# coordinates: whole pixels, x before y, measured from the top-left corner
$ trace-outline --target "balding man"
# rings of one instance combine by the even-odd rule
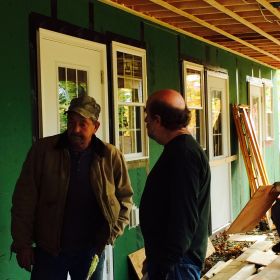
[[[145,120],[149,137],[164,146],[164,150],[148,176],[140,205],[140,223],[145,243],[146,259],[146,264],[149,280],[178,279],[186,280],[199,279],[207,248],[208,228],[210,213],[210,170],[207,157],[197,142],[190,134],[187,128],[190,120],[190,113],[181,94],[174,90],[166,89],[154,93],[148,99],[146,106],[146,116]]]

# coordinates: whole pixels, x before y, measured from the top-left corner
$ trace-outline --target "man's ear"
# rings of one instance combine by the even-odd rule
[[[97,131],[100,125],[100,122],[99,121],[95,121],[94,123],[95,129],[95,133]]]
[[[159,115],[155,115],[154,118],[154,119],[157,123],[161,125],[161,117]]]

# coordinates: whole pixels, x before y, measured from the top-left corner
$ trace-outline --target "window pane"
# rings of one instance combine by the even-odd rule
[[[65,114],[65,112],[68,108],[72,99],[76,97],[87,93],[88,84],[87,79],[87,71],[81,70],[62,67],[58,67],[58,88],[59,110],[60,128],[60,132],[66,131],[67,125],[67,117]]]
[[[222,113],[221,109],[222,101],[222,92],[217,90],[212,90],[211,93],[212,122],[213,143],[213,150],[214,156],[219,156],[223,154],[223,150],[222,133],[223,133],[222,128]]]
[[[186,95],[188,107],[202,108],[202,102],[201,91],[202,93],[201,84],[201,71],[191,69],[187,68],[186,83],[187,87],[186,85],[187,90]]]
[[[191,120],[188,126],[188,128],[190,131],[193,137],[201,144],[201,112],[202,114],[201,110],[192,109],[191,112]]]
[[[120,75],[124,75],[124,54],[121,52],[117,52],[117,74]]]
[[[70,99],[77,97],[77,85],[76,74],[76,70],[74,69],[67,68],[67,79],[66,88],[69,95]]]
[[[79,70],[77,71],[78,81],[78,96],[85,95],[89,94],[87,92],[87,72],[85,71]]]
[[[272,111],[272,88],[270,87],[265,86],[265,109],[266,113],[271,113]]]
[[[273,137],[273,115],[269,113],[266,116],[267,121],[266,130],[266,137],[272,139]]]
[[[131,153],[138,153],[142,152],[141,131],[141,111],[140,107],[130,106],[119,106],[119,125],[120,147],[122,152],[126,154]]]
[[[261,143],[260,138],[261,140],[260,135],[259,129],[260,125],[259,121],[260,109],[259,111],[260,105],[260,98],[258,97],[254,97],[254,95],[251,99],[252,103],[251,105],[251,109],[252,125],[255,131],[255,134],[258,140],[258,143]]]

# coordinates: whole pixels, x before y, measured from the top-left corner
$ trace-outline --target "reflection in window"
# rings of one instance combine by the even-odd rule
[[[64,113],[68,108],[72,99],[79,96],[88,94],[87,71],[69,68],[63,67],[58,67],[58,94],[59,104],[60,126],[60,132],[66,131],[67,125],[67,117]]]
[[[119,43],[113,42],[113,54],[114,76],[115,113],[116,121],[116,144],[124,154],[127,160],[134,160],[140,158],[146,157],[148,153],[147,148],[146,132],[144,124],[144,111],[146,91],[145,74],[145,50],[129,46]]]
[[[255,134],[259,145],[263,142],[261,140],[260,127],[260,122],[259,118],[261,105],[260,102],[260,97],[256,97],[254,95],[251,99],[250,111],[252,120],[252,125],[254,129]]]
[[[184,76],[185,86],[185,97],[187,105],[191,112],[191,120],[188,126],[188,128],[193,137],[197,140],[204,149],[206,148],[205,129],[205,114],[203,98],[204,97],[203,74],[203,66],[185,61],[183,63]]]
[[[188,68],[187,67],[186,83],[186,87],[187,91],[186,93],[187,103],[190,108],[202,108],[202,104],[201,87],[201,71],[195,70]]]
[[[119,124],[120,147],[124,154],[137,153],[141,153],[142,151],[141,138],[141,112],[139,107],[125,106],[119,106],[120,126]]]
[[[265,124],[266,140],[272,140],[273,138],[273,99],[272,90],[272,86],[264,84],[265,100]]]
[[[200,143],[202,142],[201,135],[203,135],[202,130],[201,132],[201,128],[203,125],[202,121],[203,119],[203,115],[202,117],[203,111],[194,109],[190,109],[191,113],[191,119],[188,128],[193,137]]]
[[[213,143],[213,148],[214,156],[219,156],[223,155],[223,151],[222,132],[222,113],[221,109],[222,101],[222,91],[214,90],[212,90],[211,93],[212,122]]]

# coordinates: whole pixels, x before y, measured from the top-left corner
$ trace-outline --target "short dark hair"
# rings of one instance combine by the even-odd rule
[[[169,105],[164,102],[156,100],[153,100],[149,105],[148,109],[151,116],[153,119],[158,114],[161,118],[161,122],[162,124],[166,129],[173,130],[179,129],[185,127],[189,124],[191,117],[191,112],[187,107],[186,105],[184,109],[181,109],[175,108]]]

